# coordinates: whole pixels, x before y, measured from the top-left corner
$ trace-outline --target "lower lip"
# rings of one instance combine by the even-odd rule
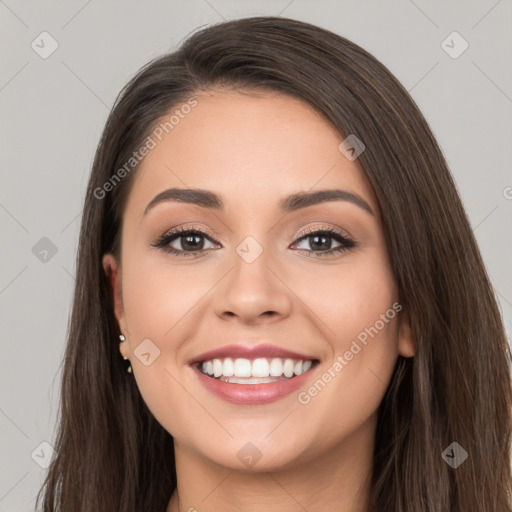
[[[221,380],[209,377],[202,373],[198,368],[194,367],[193,368],[202,384],[212,393],[218,397],[230,403],[241,405],[255,405],[271,403],[280,399],[294,392],[304,385],[307,380],[311,375],[318,364],[316,362],[308,371],[298,376],[285,380],[262,384],[246,384],[228,383]]]

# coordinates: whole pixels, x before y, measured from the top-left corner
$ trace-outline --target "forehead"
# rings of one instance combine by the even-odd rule
[[[149,201],[160,192],[171,187],[200,188],[214,191],[226,198],[236,199],[241,207],[262,207],[262,201],[277,203],[282,196],[292,193],[317,188],[340,187],[362,195],[375,208],[375,199],[366,177],[356,161],[350,161],[337,149],[344,137],[307,103],[293,97],[278,93],[248,93],[222,90],[199,93],[193,97],[198,101],[194,108],[184,110],[179,117],[175,116],[172,124],[165,124],[180,105],[175,106],[157,122],[156,126],[167,126],[167,130],[160,128],[158,137],[153,136],[155,146],[144,159],[137,171],[127,207],[140,217]]]

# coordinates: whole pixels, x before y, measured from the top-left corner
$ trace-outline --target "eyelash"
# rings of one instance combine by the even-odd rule
[[[152,246],[174,255],[179,256],[193,256],[201,252],[205,251],[205,249],[197,251],[190,251],[178,250],[168,246],[171,242],[187,235],[199,235],[215,243],[214,238],[211,234],[201,229],[197,229],[190,227],[185,227],[170,231],[161,236]],[[332,254],[344,252],[356,247],[356,243],[334,228],[309,228],[302,233],[297,240],[297,243],[314,235],[326,236],[334,239],[341,244],[339,247],[325,251],[318,251],[303,249],[298,249],[299,252],[303,252],[312,253],[319,257]]]

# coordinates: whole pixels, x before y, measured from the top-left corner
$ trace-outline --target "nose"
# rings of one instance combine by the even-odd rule
[[[289,316],[293,304],[292,297],[293,293],[286,280],[285,272],[279,271],[279,266],[275,264],[269,256],[267,250],[263,252],[256,260],[249,263],[235,253],[233,260],[232,267],[215,291],[214,302],[214,311],[222,319],[236,319],[241,323],[249,325],[253,324],[273,322]]]

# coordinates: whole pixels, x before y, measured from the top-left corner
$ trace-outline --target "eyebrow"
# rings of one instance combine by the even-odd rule
[[[279,208],[282,213],[289,213],[304,208],[326,202],[335,201],[346,201],[356,205],[374,216],[374,213],[369,204],[358,195],[348,191],[339,189],[327,189],[314,192],[303,192],[295,193],[281,200],[279,204]],[[220,211],[224,209],[224,203],[220,196],[210,191],[199,189],[194,189],[170,188],[160,193],[151,200],[144,210],[144,216],[158,204],[171,201],[193,204],[197,206]]]

